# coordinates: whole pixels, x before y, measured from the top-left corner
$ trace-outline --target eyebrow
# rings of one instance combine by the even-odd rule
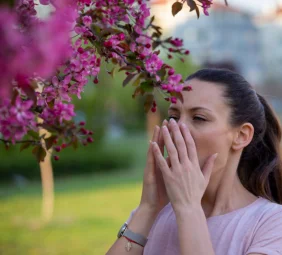
[[[210,111],[211,113],[211,110],[207,108],[203,107],[192,107],[194,108],[190,108],[189,111],[204,110]],[[180,111],[179,110],[177,107],[173,106],[172,106],[168,108],[168,112],[170,110]]]

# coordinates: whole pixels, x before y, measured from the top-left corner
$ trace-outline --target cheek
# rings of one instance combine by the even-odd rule
[[[227,159],[229,151],[231,145],[230,140],[230,135],[227,130],[216,128],[218,129],[211,129],[204,131],[199,131],[191,132],[195,142],[197,150],[199,161],[199,163],[201,167],[202,168],[208,157],[217,152],[219,153],[219,157],[217,158],[216,165],[219,166],[224,163],[224,159]]]

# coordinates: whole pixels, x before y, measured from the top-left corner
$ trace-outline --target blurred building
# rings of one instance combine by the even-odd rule
[[[171,10],[171,2],[166,0],[154,0],[152,8],[153,12],[159,17],[159,21],[166,29],[165,24],[169,23],[169,29],[168,34],[184,39],[184,46],[190,50],[192,59],[195,63],[203,66],[208,63],[209,66],[218,64],[227,63],[240,73],[252,84],[256,86],[262,85],[269,80],[280,83],[282,78],[282,9],[278,9],[275,13],[272,13],[267,16],[256,16],[231,5],[225,6],[223,3],[215,2],[210,9],[210,16],[201,15],[197,20],[195,12],[190,13],[188,6],[184,4],[182,11],[174,17],[172,17]]]
[[[263,70],[265,77],[265,82],[272,82],[276,83],[279,82],[282,86],[281,82],[282,78],[282,7],[277,9],[275,13],[270,14],[266,16],[258,17],[254,19],[258,28],[260,33],[259,36],[259,41],[261,45],[261,53],[260,51],[261,58],[261,62],[263,66]]]
[[[249,80],[252,84],[258,84],[262,79],[262,64],[260,60],[260,42],[258,39],[260,35],[259,29],[255,25],[250,14],[244,12],[234,8],[222,4],[214,3],[210,11],[210,16],[207,17],[203,15],[198,19],[189,19],[183,24],[177,27],[173,36],[179,37],[184,39],[185,47],[189,48],[193,60],[198,64],[202,65],[205,63],[223,63],[221,62],[232,63],[236,70]]]

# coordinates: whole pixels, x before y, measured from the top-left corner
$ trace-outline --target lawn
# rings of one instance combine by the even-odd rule
[[[39,221],[41,202],[41,191],[39,183],[31,184],[23,193],[19,190],[14,192],[10,195],[2,196],[0,214],[1,218],[0,225],[1,232],[0,237],[0,254],[6,255],[47,254],[57,255],[86,254],[94,254],[96,255],[105,254],[107,250],[114,241],[118,230],[124,221],[128,218],[130,211],[138,205],[141,193],[141,188],[142,182],[137,180],[123,180],[118,184],[106,184],[107,178],[88,175],[74,178],[59,179],[56,183],[55,211],[53,220],[47,226],[41,226]],[[126,173],[121,173],[115,176],[121,178]],[[103,188],[100,182],[106,182]]]
[[[30,182],[26,187],[22,188],[10,185],[1,184],[0,189],[0,215],[1,219],[0,224],[0,254],[9,255],[78,255],[101,255],[105,253],[114,242],[118,231],[120,227],[129,216],[131,210],[138,206],[140,200],[143,174],[143,168],[145,165],[147,142],[144,136],[131,142],[138,156],[133,168],[126,170],[122,170],[108,173],[92,174],[60,178],[55,178],[55,207],[54,216],[51,222],[44,226],[40,223],[41,197],[41,186],[39,181]]]

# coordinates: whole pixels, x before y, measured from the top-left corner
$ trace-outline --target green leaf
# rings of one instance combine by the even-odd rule
[[[30,99],[34,102],[34,105],[38,104],[37,103],[37,98],[34,88],[31,88],[33,87],[29,84],[27,85],[22,87],[22,89],[28,97]]]
[[[54,142],[57,138],[57,136],[50,136],[50,137],[45,139],[46,149],[48,150],[53,146]]]
[[[183,4],[179,2],[175,2],[172,6],[172,15],[175,16],[178,12],[182,10]]]
[[[152,38],[156,37],[157,38],[161,37],[160,36],[158,33],[154,32],[152,35]]]
[[[187,4],[190,8],[190,12],[191,12],[196,9],[196,5],[197,6],[195,2],[192,0],[186,0]]]
[[[136,74],[131,74],[127,75],[126,79],[123,81],[123,87],[124,87],[134,78]]]
[[[54,108],[55,100],[54,98],[53,100],[52,100],[48,102],[47,101],[48,106],[52,109]]]
[[[150,20],[149,24],[152,24],[155,18],[155,16],[152,16],[151,20]]]
[[[161,77],[161,78],[166,75],[166,70],[165,66],[162,68],[158,71],[157,70],[157,75]]]
[[[155,50],[160,44],[161,46],[161,42],[155,41],[152,43],[152,49]]]
[[[154,100],[154,96],[152,94],[148,94],[147,96],[146,94],[146,97],[144,105],[144,109],[147,114],[148,112],[151,108]]]
[[[139,94],[144,95],[145,91],[143,90],[142,89],[140,86],[136,88],[133,95],[132,96],[133,99],[135,99],[135,97],[139,95]]]
[[[196,11],[198,20],[200,16],[200,12],[198,6],[196,4]]]
[[[137,87],[140,83],[141,77],[141,75],[139,75],[135,80],[132,85],[133,86]]]
[[[114,78],[116,69],[116,67],[113,67],[111,71],[109,72],[108,72],[112,77],[113,78]]]
[[[152,82],[148,81],[145,81],[140,84],[141,89],[145,91],[146,92],[150,92],[148,93],[153,92],[154,88]]]
[[[125,70],[129,71],[133,70],[133,67],[131,66],[125,66],[121,67],[118,71],[119,72]]]
[[[78,138],[76,136],[73,138],[72,145],[75,150],[78,148]]]
[[[32,130],[30,130],[26,133],[30,136],[33,137],[33,138],[38,140],[39,138],[39,134],[36,132]]]
[[[43,162],[45,158],[46,154],[46,152],[44,148],[40,145],[36,145],[38,146],[35,146],[33,150],[32,151],[32,152],[36,158],[38,162],[42,161]]]
[[[100,36],[101,28],[98,26],[96,24],[95,26],[93,22],[91,25],[91,30],[93,34]]]
[[[20,152],[30,147],[31,143],[30,142],[26,142],[22,144],[20,148]]]

